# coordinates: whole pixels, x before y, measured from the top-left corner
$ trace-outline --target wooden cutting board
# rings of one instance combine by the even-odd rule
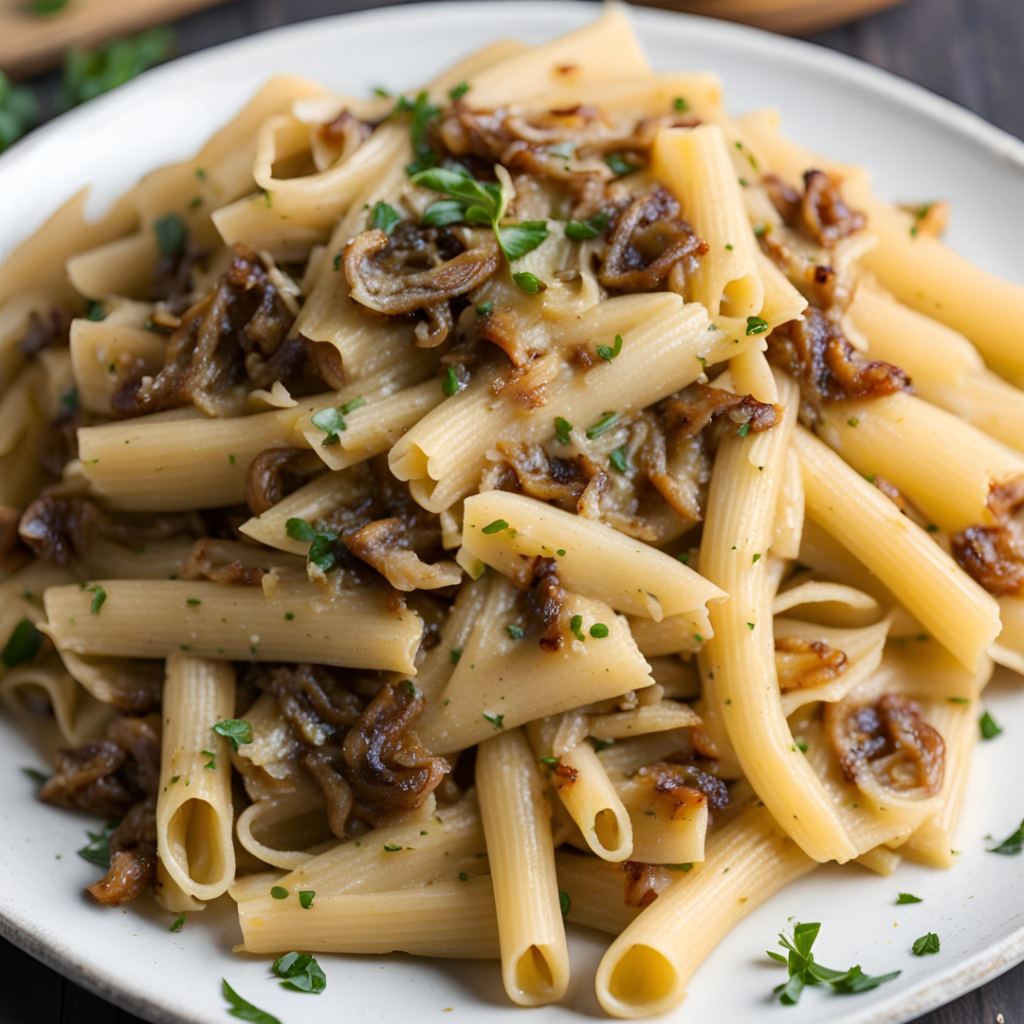
[[[747,23],[754,26],[786,34],[803,35],[831,28],[877,12],[905,1],[901,0],[639,0],[646,5]]]
[[[94,46],[120,36],[128,35],[158,24],[165,24],[223,0],[69,0],[61,10],[50,14],[33,13],[31,0],[0,0],[0,68],[13,78],[22,78],[60,65],[67,49]]]

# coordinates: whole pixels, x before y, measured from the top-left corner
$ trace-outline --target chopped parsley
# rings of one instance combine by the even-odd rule
[[[85,831],[90,842],[76,852],[79,856],[93,864],[109,870],[110,866],[110,839],[119,822],[114,821],[108,821],[99,832]]]
[[[131,37],[117,39],[94,50],[72,49],[65,55],[61,88],[57,101],[58,110],[64,111],[94,98],[119,86],[171,56],[174,34],[166,28],[154,28]]]
[[[614,739],[601,739],[593,737],[590,737],[590,741],[596,753],[599,753],[611,746],[614,745]]]
[[[178,213],[168,213],[156,220],[153,225],[159,251],[163,257],[176,257],[184,251],[188,244],[189,230],[187,223]]]
[[[21,772],[39,786],[41,786],[49,780],[49,776],[35,769],[26,767],[21,767]]]
[[[692,870],[693,866],[693,862],[688,862],[687,863],[671,864],[665,865],[668,869],[687,872]]]
[[[757,316],[747,316],[746,336],[763,334],[769,330],[769,323],[764,319]]]
[[[298,895],[300,904],[303,909],[309,909],[313,906],[313,902],[316,894],[315,890],[299,890]]]
[[[311,418],[312,425],[325,432],[326,436],[322,443],[322,447],[328,447],[339,444],[339,433],[347,430],[347,425],[344,416],[365,405],[365,399],[358,397],[336,407],[328,407],[317,411]]]
[[[756,564],[761,558],[761,553],[755,553],[752,557],[752,564]]]
[[[523,628],[515,624],[510,624],[506,626],[506,630],[509,636],[514,640],[521,640],[525,635]]]
[[[576,240],[584,240],[596,237],[606,232],[610,223],[611,217],[608,211],[603,210],[582,221],[569,220],[565,226],[565,234],[568,238]]]
[[[552,768],[557,766],[560,762],[558,757],[551,756],[540,758],[540,763]]]
[[[521,290],[529,294],[536,294],[547,287],[533,274],[528,272],[513,273],[513,281]]]
[[[373,207],[370,219],[370,226],[375,229],[380,229],[390,236],[402,219],[401,215],[390,205],[383,201],[378,201]]]
[[[616,177],[625,176],[637,170],[637,166],[628,162],[621,154],[613,153],[605,157],[604,161],[609,168]]]
[[[746,437],[750,430],[750,422],[742,423],[737,432],[739,437]]]
[[[98,615],[108,596],[107,592],[102,586],[97,584],[89,585],[82,584],[82,589],[89,593],[93,594],[92,600],[90,604],[90,612],[94,615]]]
[[[187,913],[182,912],[170,926],[168,930],[175,933],[180,931],[187,919]]]
[[[24,618],[17,623],[0,655],[0,659],[5,667],[9,669],[32,660],[39,652],[43,644],[44,636],[28,618]]]
[[[332,531],[318,531],[307,521],[293,516],[286,521],[286,531],[289,538],[303,542],[310,542],[308,554],[308,561],[318,566],[322,571],[327,572],[335,566],[337,559],[334,549],[334,544],[338,539],[338,534]]]
[[[435,167],[438,161],[437,154],[426,140],[429,124],[440,114],[440,109],[430,102],[428,91],[424,90],[418,93],[415,101],[411,103],[405,96],[399,96],[394,113],[411,113],[410,132],[415,160],[405,168],[408,174],[415,175],[426,169]]]
[[[989,848],[987,852],[1005,855],[1019,855],[1024,847],[1024,821],[1016,831],[994,848]]]
[[[458,877],[461,882],[467,882],[469,877],[467,872],[463,871],[459,873]]]
[[[24,86],[13,86],[6,74],[0,71],[0,152],[4,151],[32,128],[36,121],[38,110],[38,102],[32,90]]]
[[[807,753],[808,747],[807,743],[801,739],[797,739],[794,744],[797,750],[805,754]]]
[[[581,615],[577,614],[572,616],[570,623],[570,630],[578,641],[585,642],[585,636],[582,629],[582,624],[583,620]]]
[[[316,959],[311,955],[292,952],[276,960],[271,967],[273,972],[278,978],[285,979],[280,982],[281,987],[289,990],[314,994],[320,994],[326,987],[326,978]]]
[[[503,729],[503,714],[494,714],[487,712],[483,712],[482,717],[486,720],[491,723],[495,731]]]
[[[591,636],[595,638],[606,638],[609,634],[609,629],[607,625],[603,623],[595,623],[589,630]]]
[[[623,342],[621,334],[616,334],[614,341],[614,345],[611,347],[604,345],[598,345],[596,350],[599,357],[608,362],[610,362],[621,353]]]
[[[475,310],[478,316],[489,316],[493,311],[493,304],[491,301],[487,301],[476,306]]]
[[[918,956],[938,953],[940,950],[940,940],[936,933],[930,932],[915,940],[912,947],[913,953]]]
[[[217,770],[216,759],[216,753],[209,750],[202,750],[201,753],[205,756],[209,757],[211,759],[203,766],[206,770]]]
[[[562,417],[555,417],[555,431],[558,442],[565,445],[571,443],[571,439],[570,435],[573,428],[572,424]]]
[[[847,421],[848,426],[852,428],[857,427],[859,423],[859,419],[855,417],[850,417]]]
[[[563,918],[567,917],[571,909],[571,899],[568,893],[563,890],[559,890],[559,901],[561,913]]]
[[[449,97],[452,102],[456,102],[464,96],[471,88],[468,82],[462,81],[449,90]]]
[[[788,967],[789,981],[779,985],[773,990],[784,1005],[796,1005],[806,986],[827,983],[839,994],[854,994],[868,991],[899,976],[900,970],[879,976],[871,976],[864,973],[859,965],[840,971],[828,968],[816,962],[811,950],[820,929],[820,923],[798,923],[794,928],[792,939],[783,933],[779,935],[779,944],[786,952],[786,956],[770,950],[767,954],[771,959]]]
[[[465,388],[466,384],[461,381],[453,366],[448,366],[442,385],[443,393],[448,397],[453,397]]]
[[[968,704],[970,701],[970,699],[966,697],[957,696],[947,697],[947,701],[951,703],[962,704]]]
[[[247,721],[235,719],[224,719],[211,726],[214,732],[227,739],[233,751],[237,752],[240,744],[244,745],[253,743],[253,732],[251,724]]]
[[[593,440],[602,435],[617,424],[621,415],[617,412],[606,412],[598,422],[586,430],[586,438]]]
[[[482,528],[482,533],[486,535],[490,535],[508,530],[509,526],[508,522],[503,519],[497,519]]]
[[[899,905],[911,904],[923,902],[922,898],[916,896],[912,894],[899,892],[897,897],[896,904]]]
[[[186,598],[186,605],[193,607],[201,605],[201,600],[196,598]]]
[[[271,888],[270,893],[271,897],[278,900],[282,900],[288,898],[289,894],[288,890],[281,886],[275,886]]]
[[[222,979],[222,992],[225,998],[231,1005],[227,1012],[232,1016],[252,1024],[281,1024],[279,1019],[254,1006],[236,993],[225,979]]]
[[[628,470],[628,465],[626,455],[625,446],[621,446],[609,453],[609,461],[613,467],[620,473],[625,474]]]
[[[677,112],[685,112],[689,110],[688,102],[682,97],[676,97],[673,101],[673,109]]]
[[[1004,731],[996,722],[989,712],[985,710],[979,721],[979,725],[982,738],[986,740],[994,738]]]
[[[462,655],[462,648],[452,648],[450,651],[450,663],[453,665],[457,665]]]

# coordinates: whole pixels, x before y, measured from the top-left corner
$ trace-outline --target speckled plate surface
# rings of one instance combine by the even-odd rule
[[[904,1021],[954,997],[1024,958],[1024,859],[985,854],[987,833],[1002,838],[1024,817],[1019,748],[1024,732],[1024,687],[1003,676],[991,685],[985,700],[1006,731],[977,750],[957,840],[961,861],[948,873],[906,865],[890,880],[853,868],[825,867],[771,899],[736,928],[701,967],[673,1021],[875,1024]],[[317,998],[286,992],[269,980],[269,960],[230,953],[239,936],[233,906],[226,900],[191,918],[180,934],[169,933],[170,916],[144,901],[113,912],[97,907],[81,893],[97,872],[73,853],[83,842],[88,819],[40,806],[18,767],[46,765],[10,718],[0,719],[0,933],[76,981],[153,1022],[220,1024],[228,1019],[219,989],[221,978],[286,1024],[349,1021],[483,1022],[525,1019],[504,997],[497,965],[392,958],[322,957],[329,988]],[[363,92],[373,85],[412,86],[461,55],[502,35],[538,42],[580,25],[597,12],[590,3],[427,4],[329,19],[270,32],[175,61],[45,127],[0,159],[0,250],[6,252],[83,184],[94,184],[97,210],[145,171],[192,153],[273,72],[302,73],[344,91]],[[1024,145],[945,101],[866,65],[811,46],[723,23],[639,9],[633,19],[658,70],[713,69],[721,73],[732,110],[768,104],[782,108],[786,132],[812,148],[872,167],[880,193],[894,200],[952,199],[954,212],[948,242],[977,264],[1024,283],[1024,252],[1010,223],[1024,218]],[[872,974],[902,969],[900,979],[865,995],[841,997],[810,989],[796,1008],[783,1008],[770,997],[781,971],[763,955],[789,917],[823,922],[817,952],[827,965],[861,964]],[[606,940],[581,928],[572,934],[574,978],[564,1004],[528,1013],[533,1024],[601,1017],[591,979]],[[929,930],[941,935],[940,955],[911,956],[912,941]],[[894,906],[898,889],[924,897],[920,905]]]

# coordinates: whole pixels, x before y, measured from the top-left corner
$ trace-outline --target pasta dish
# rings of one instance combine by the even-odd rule
[[[0,696],[53,761],[39,780],[39,800],[96,816],[83,856],[97,864],[96,905],[155,898],[173,930],[200,927],[207,902],[235,901],[243,952],[268,956],[286,988],[320,994],[330,982],[327,954],[392,953],[499,960],[507,998],[526,1007],[560,1001],[569,986],[568,922],[608,934],[594,982],[599,1003],[613,1017],[646,1017],[678,1006],[694,973],[727,931],[774,893],[828,861],[890,875],[903,860],[948,869],[973,746],[1001,731],[980,700],[996,664],[1024,674],[1024,354],[1005,325],[1024,320],[1024,289],[975,268],[942,244],[947,202],[898,207],[876,198],[867,172],[787,141],[772,109],[731,116],[714,73],[653,73],[621,7],[611,3],[593,24],[541,46],[495,41],[416,91],[343,97],[301,77],[273,77],[192,159],[154,171],[92,222],[76,196],[0,265]],[[801,924],[783,939],[781,1001],[796,1002],[806,984],[856,994],[896,977],[820,967],[809,952],[819,925]],[[276,1021],[224,983],[231,1013],[248,1020]],[[994,852],[1020,852],[1021,832]],[[939,951],[931,932],[912,951]]]

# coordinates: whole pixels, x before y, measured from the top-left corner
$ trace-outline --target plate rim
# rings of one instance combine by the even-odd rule
[[[587,0],[492,0],[484,6],[447,1],[441,3],[401,5],[325,16],[265,30],[176,58],[105,95],[55,118],[0,155],[0,179],[11,167],[31,160],[39,145],[57,132],[108,112],[118,117],[118,107],[130,107],[141,87],[206,67],[215,67],[225,54],[271,47],[282,37],[316,36],[328,24],[360,25],[364,30],[402,18],[402,32],[414,31],[416,21],[465,23],[468,16],[478,22],[507,22],[511,11],[527,11],[535,21],[553,22],[594,15],[595,5]],[[843,79],[878,100],[895,100],[946,129],[982,145],[989,154],[1024,170],[1024,141],[968,109],[892,72],[808,41],[776,35],[765,30],[688,13],[629,7],[629,17],[638,27],[654,29],[660,24],[689,23],[706,38],[753,47],[764,45],[814,71]],[[197,1020],[161,1005],[108,968],[96,963],[82,964],[64,940],[35,931],[30,916],[0,907],[0,936],[59,973],[107,1001],[156,1024],[196,1024]],[[936,973],[892,999],[843,1016],[841,1024],[900,1024],[969,992],[1024,961],[1024,930],[1023,926],[973,956]],[[5,258],[25,237],[0,242],[0,258]]]

